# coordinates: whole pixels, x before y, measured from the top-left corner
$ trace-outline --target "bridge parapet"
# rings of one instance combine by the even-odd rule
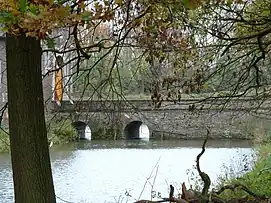
[[[159,108],[156,108],[151,100],[108,100],[101,101],[90,100],[74,101],[73,105],[70,101],[63,101],[60,107],[53,102],[52,112],[64,112],[68,113],[77,112],[112,112],[116,111],[121,112],[150,111],[173,110],[216,110],[223,110],[228,111],[235,110],[248,110],[246,111],[255,110],[267,110],[271,108],[271,100],[260,100],[249,98],[240,98],[238,99],[233,99],[229,100],[223,99],[210,99],[206,100],[200,99],[185,99],[178,101],[164,101]]]

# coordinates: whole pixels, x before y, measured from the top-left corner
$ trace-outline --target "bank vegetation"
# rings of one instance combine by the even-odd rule
[[[48,145],[50,146],[63,144],[71,142],[78,141],[79,138],[78,133],[74,127],[73,128],[72,123],[70,120],[65,119],[58,121],[54,120],[50,120],[47,124],[47,129]],[[2,128],[0,131],[0,153],[10,152],[10,147],[9,132],[8,128]]]

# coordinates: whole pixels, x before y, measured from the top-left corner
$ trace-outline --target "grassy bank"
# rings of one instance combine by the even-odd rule
[[[71,124],[72,123],[68,120],[64,120],[58,121],[52,120],[49,122],[47,122],[47,128],[48,144],[51,145],[55,145],[62,144],[77,140],[77,133],[76,131]],[[8,129],[2,130],[1,128],[0,133],[0,153],[9,152],[9,140]]]
[[[220,182],[217,186],[217,188],[225,187],[223,186],[228,185],[243,185],[251,191],[256,194],[260,196],[266,196],[271,197],[271,142],[264,142],[257,145],[255,150],[257,155],[253,168],[249,171],[239,177],[231,178],[226,178],[235,176],[228,170],[228,174],[224,174]],[[225,199],[239,198],[243,198],[245,196],[249,194],[239,187],[234,190],[225,190],[221,196]],[[245,161],[241,164],[246,164]]]
[[[227,168],[227,172],[221,177],[219,185],[217,185],[217,188],[221,188],[225,185],[234,185],[241,184],[247,187],[256,194],[271,197],[271,132],[270,123],[261,122],[260,124],[256,125],[251,124],[254,130],[253,132],[254,142],[254,149],[256,153],[256,156],[253,164],[253,168],[244,174],[240,176],[234,174],[234,170]],[[243,197],[248,194],[243,190],[238,188],[234,191],[228,190],[222,194],[226,198],[239,198]],[[241,161],[237,163],[240,166],[247,169],[249,164],[250,164],[246,156]]]

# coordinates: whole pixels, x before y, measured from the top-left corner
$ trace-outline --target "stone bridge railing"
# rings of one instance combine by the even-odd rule
[[[67,113],[78,112],[109,112],[116,111],[123,112],[146,111],[173,110],[191,110],[189,111],[198,110],[222,110],[226,111],[251,110],[265,111],[271,109],[271,100],[259,100],[251,98],[240,98],[231,100],[223,99],[184,99],[177,102],[171,101],[164,101],[160,107],[157,109],[151,100],[111,100],[97,101],[93,100],[85,101],[74,101],[73,105],[70,101],[63,101],[60,107],[53,102],[52,105],[52,112],[63,112]]]

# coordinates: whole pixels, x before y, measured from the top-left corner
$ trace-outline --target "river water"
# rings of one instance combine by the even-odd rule
[[[193,180],[188,181],[188,178],[194,177],[191,170],[195,164],[195,160],[197,155],[201,150],[202,141],[106,141],[93,141],[68,144],[51,148],[51,154],[52,166],[55,188],[58,199],[58,203],[65,203],[61,199],[70,202],[79,203],[128,202],[132,202],[140,197],[144,199],[150,199],[152,195],[159,195],[167,197],[169,185],[172,184],[178,189],[182,182],[193,183]],[[202,157],[200,163],[202,170],[208,173],[211,179],[215,182],[227,167],[231,168],[236,175],[241,174],[247,167],[246,163],[252,159],[254,153],[252,149],[250,141],[223,141],[208,141],[206,151]],[[0,154],[0,202],[7,203],[13,202],[13,191],[12,176],[10,158],[9,154]]]

